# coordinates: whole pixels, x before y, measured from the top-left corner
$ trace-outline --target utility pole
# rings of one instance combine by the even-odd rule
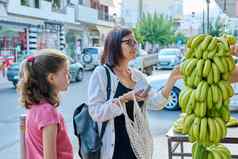
[[[139,0],[139,17],[138,21],[140,21],[142,19],[143,11],[143,0]]]
[[[211,32],[210,31],[210,30],[209,27],[210,29],[209,25],[210,27],[209,22],[209,10],[210,0],[206,0],[207,4],[207,33]]]

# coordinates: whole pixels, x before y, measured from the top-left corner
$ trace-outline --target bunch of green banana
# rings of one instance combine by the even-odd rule
[[[183,131],[183,124],[185,119],[185,115],[187,114],[182,113],[179,118],[175,121],[173,125],[174,127],[174,131],[178,133],[181,133],[182,135]]]
[[[230,158],[230,152],[222,145],[218,144],[227,134],[227,126],[230,125],[238,124],[238,121],[230,116],[229,105],[229,100],[234,94],[234,92],[230,82],[231,73],[235,67],[235,63],[231,54],[230,45],[234,45],[236,41],[234,37],[229,35],[225,35],[220,37],[214,37],[210,35],[200,34],[189,39],[187,43],[187,49],[180,67],[183,77],[185,85],[179,96],[179,101],[182,111],[185,115],[174,123],[175,131],[188,135],[190,141],[194,142],[192,150],[192,157],[198,159],[226,159]]]
[[[229,120],[226,124],[227,127],[237,127],[238,125],[238,120],[235,118],[231,116]]]
[[[207,154],[207,158],[205,159],[231,159],[231,153],[225,146],[221,144],[216,144],[218,145],[212,145],[206,148]]]

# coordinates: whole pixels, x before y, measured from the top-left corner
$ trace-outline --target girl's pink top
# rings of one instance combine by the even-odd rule
[[[43,128],[48,126],[52,124],[58,124],[57,140],[56,147],[57,145],[56,151],[57,149],[57,159],[73,159],[73,149],[68,135],[66,129],[63,117],[57,110],[57,109],[50,104],[46,102],[36,105],[34,105],[28,110],[26,120],[26,131],[25,136],[26,154],[26,158],[29,159],[43,159]]]

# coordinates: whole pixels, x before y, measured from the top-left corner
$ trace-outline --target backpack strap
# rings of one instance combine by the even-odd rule
[[[111,92],[111,78],[110,73],[107,67],[108,66],[103,65],[104,69],[105,67],[107,78],[107,100],[111,99],[110,98]],[[108,121],[106,121],[102,123],[101,134],[100,135],[100,139],[102,139],[105,132],[105,131]]]

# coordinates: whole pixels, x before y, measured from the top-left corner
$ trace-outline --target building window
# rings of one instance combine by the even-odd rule
[[[101,4],[98,11],[98,15],[99,19],[107,21],[109,20],[108,6],[102,5]]]
[[[78,4],[79,4],[83,5],[84,3],[84,1],[82,0],[78,0]]]
[[[35,8],[40,8],[40,4],[39,0],[21,0],[21,5]]]
[[[27,0],[21,0],[21,5],[25,6],[29,6],[29,1]]]

